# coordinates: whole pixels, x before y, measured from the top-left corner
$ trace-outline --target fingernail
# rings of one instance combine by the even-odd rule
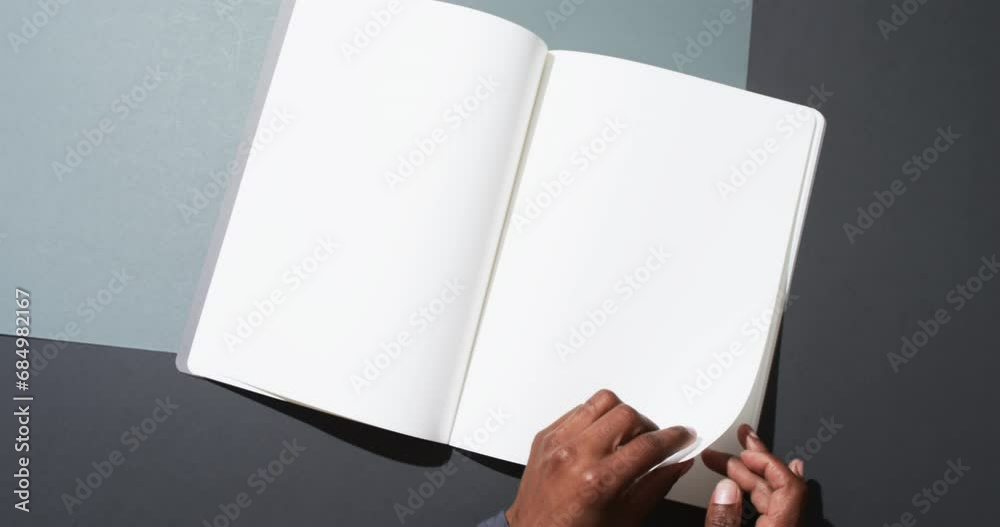
[[[721,505],[732,505],[739,502],[739,489],[735,483],[728,479],[724,479],[716,485],[711,498],[711,503]]]
[[[693,428],[685,427],[675,427],[673,428],[685,430],[689,437],[689,443],[683,448],[667,458],[659,466],[671,465],[681,461],[690,454],[699,448],[701,441],[696,432]]]
[[[753,447],[766,448],[766,446],[760,437],[756,433],[753,429],[750,429],[748,433],[748,441]]]
[[[793,470],[800,478],[804,478],[804,461],[801,459],[797,459],[793,461]]]
[[[690,427],[682,426],[674,426],[667,429],[678,433],[682,432],[688,436],[688,443],[692,442],[698,438],[698,434],[696,430]]]

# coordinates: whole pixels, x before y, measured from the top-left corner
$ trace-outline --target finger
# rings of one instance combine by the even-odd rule
[[[740,490],[735,482],[724,478],[717,485],[713,492],[707,512],[705,527],[735,527],[741,525],[742,507],[742,500]]]
[[[603,389],[597,392],[576,411],[570,415],[557,427],[552,431],[551,435],[557,437],[561,441],[577,435],[603,416],[612,409],[622,403],[615,393],[609,390]]]
[[[640,435],[652,431],[659,430],[659,426],[657,425],[650,419],[644,415],[639,414],[639,422],[624,434],[616,448],[629,442]]]
[[[776,489],[787,486],[801,480],[792,472],[790,468],[783,463],[776,457],[768,453],[745,451],[740,456],[741,461],[751,470],[765,479],[770,486]]]
[[[724,453],[712,450],[706,450],[702,455],[702,459],[707,467],[711,470],[721,475],[732,479],[746,492],[750,492],[760,486],[768,486],[763,477],[753,472],[743,463],[739,457]]]
[[[746,449],[754,451],[769,452],[768,448],[752,428],[746,424],[742,424],[737,431],[737,436],[740,444]]]
[[[569,418],[575,413],[581,409],[583,405],[578,405],[563,415],[540,432],[543,434],[549,433],[557,429]]]
[[[755,473],[746,466],[739,457],[712,450],[707,450],[701,455],[705,465],[711,470],[732,480],[740,487],[743,492],[749,493],[751,502],[762,514],[767,512],[767,506],[772,494],[772,490],[770,486],[762,476]]]
[[[804,461],[801,459],[795,459],[789,464],[789,468],[800,478],[804,479]]]
[[[618,405],[609,411],[588,427],[580,436],[580,443],[581,447],[601,456],[609,455],[622,445],[641,434],[659,429],[652,422],[630,406],[623,403]]]
[[[553,436],[553,432],[561,427],[563,423],[581,409],[583,405],[578,405],[562,416],[537,434],[535,436],[531,446],[531,452],[533,456],[537,454],[542,454],[556,445],[552,443]]]
[[[630,510],[638,511],[637,517],[645,518],[653,509],[669,492],[679,479],[687,473],[694,464],[694,459],[686,462],[660,467],[649,472],[642,476],[626,491],[625,498]]]
[[[692,448],[696,445],[697,437],[688,428],[678,426],[660,430],[652,431],[640,435],[622,446],[608,457],[603,463],[617,474],[621,474],[626,480],[632,481],[645,473],[671,456]]]
[[[749,434],[752,430],[750,426],[746,424],[742,424],[737,430],[737,437],[739,444],[745,449],[749,448],[746,441]]]

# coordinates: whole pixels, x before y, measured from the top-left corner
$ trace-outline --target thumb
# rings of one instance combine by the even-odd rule
[[[724,479],[717,484],[711,498],[704,527],[737,527],[741,525],[742,503],[740,488],[730,479]]]

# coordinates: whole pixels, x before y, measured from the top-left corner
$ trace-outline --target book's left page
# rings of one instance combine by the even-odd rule
[[[255,150],[243,175],[220,246],[200,316],[193,317],[190,351],[177,359],[180,370],[251,389],[382,428],[430,440],[447,441],[547,52],[544,43],[529,31],[490,15],[436,1],[353,1],[300,0],[295,4],[256,132]]]

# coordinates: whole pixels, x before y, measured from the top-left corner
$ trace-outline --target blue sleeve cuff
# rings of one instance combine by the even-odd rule
[[[510,527],[505,516],[505,511],[500,513],[496,516],[490,519],[484,521],[479,524],[478,527]]]

